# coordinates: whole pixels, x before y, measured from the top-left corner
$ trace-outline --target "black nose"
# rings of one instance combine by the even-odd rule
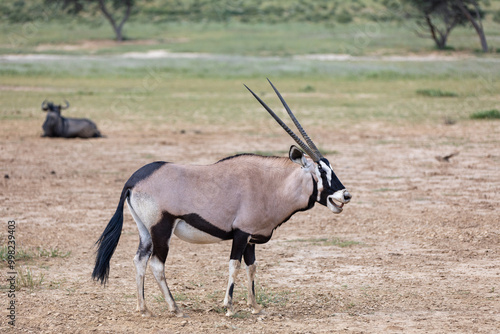
[[[345,191],[343,195],[344,199],[344,200],[349,201],[351,200],[352,196],[348,191]]]

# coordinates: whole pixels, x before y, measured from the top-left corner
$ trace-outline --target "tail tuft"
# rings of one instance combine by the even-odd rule
[[[128,197],[129,191],[128,189],[123,189],[121,196],[120,201],[114,215],[109,222],[104,231],[95,244],[98,248],[96,257],[95,266],[92,275],[93,279],[101,282],[101,284],[106,284],[109,274],[110,267],[109,263],[119,241],[123,224],[123,216],[124,200]]]

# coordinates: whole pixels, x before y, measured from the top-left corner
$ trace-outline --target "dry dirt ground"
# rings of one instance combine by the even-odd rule
[[[91,280],[94,257],[93,245],[115,210],[124,181],[140,166],[155,160],[200,164],[211,163],[236,152],[261,150],[272,151],[287,150],[292,141],[279,129],[272,138],[236,128],[207,129],[188,125],[172,129],[166,124],[151,126],[146,130],[109,123],[102,131],[109,137],[95,140],[40,139],[42,118],[25,121],[7,120],[0,123],[0,189],[1,245],[7,243],[7,220],[16,220],[16,247],[35,254],[31,259],[19,260],[15,268],[26,274],[29,269],[34,279],[34,288],[22,287],[16,294],[16,323],[14,328],[7,323],[7,293],[2,290],[0,332],[39,333],[406,333],[498,333],[500,329],[500,153],[499,144],[500,122],[461,121],[453,125],[438,124],[408,126],[378,123],[341,126],[333,130],[319,128],[309,130],[321,147],[338,153],[328,155],[337,174],[354,197],[341,215],[335,215],[318,204],[311,211],[299,213],[278,229],[270,242],[257,247],[257,285],[264,311],[259,315],[251,315],[245,303],[244,272],[240,273],[234,296],[239,310],[235,317],[227,318],[221,306],[227,279],[230,242],[198,246],[173,239],[166,269],[166,276],[173,294],[188,317],[178,318],[169,314],[149,268],[146,278],[146,300],[155,317],[145,319],[136,313],[135,269],[132,260],[138,245],[136,226],[126,208],[123,232],[111,264],[110,281],[105,288]],[[1,268],[1,286],[5,288],[8,269],[4,263]],[[36,255],[37,249],[60,252],[53,257]],[[435,157],[460,152],[447,162],[438,161]]]

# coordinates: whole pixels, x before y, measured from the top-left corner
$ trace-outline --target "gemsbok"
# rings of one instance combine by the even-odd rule
[[[343,206],[351,200],[351,196],[336,176],[328,160],[323,156],[299,123],[279,92],[269,80],[269,82],[304,139],[305,143],[253,92],[245,86],[270,114],[296,142],[301,149],[291,145],[288,158],[243,154],[228,157],[210,165],[182,165],[164,162],[153,162],[142,167],[133,174],[124,185],[116,211],[96,243],[98,247],[92,278],[105,284],[109,274],[109,264],[120,238],[123,222],[123,211],[125,200],[138,228],[140,239],[138,250],[134,258],[138,299],[137,310],[144,316],[151,315],[145,303],[144,294],[144,280],[148,259],[154,276],[158,283],[170,311],[179,316],[184,315],[176,304],[167,285],[164,266],[169,250],[169,244],[173,234],[185,241],[199,244],[212,243],[233,239],[229,263],[229,280],[223,303],[227,310],[227,317],[235,314],[232,301],[235,281],[243,257],[246,264],[248,296],[247,302],[255,315],[262,309],[256,302],[254,283],[256,268],[255,245],[265,243],[271,239],[274,230],[297,212],[311,209],[318,202],[337,214],[342,212]]]

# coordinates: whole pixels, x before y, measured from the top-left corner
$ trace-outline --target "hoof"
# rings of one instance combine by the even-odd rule
[[[256,315],[261,314],[262,310],[262,308],[258,307],[260,308],[253,308],[251,312],[252,314]]]
[[[224,315],[227,317],[232,317],[235,313],[231,310],[227,310],[226,314]]]
[[[150,311],[146,309],[147,310],[139,311],[142,317],[154,317],[154,316]]]
[[[178,309],[174,311],[173,310],[174,315],[179,318],[187,318],[188,316],[184,314],[185,313]]]

